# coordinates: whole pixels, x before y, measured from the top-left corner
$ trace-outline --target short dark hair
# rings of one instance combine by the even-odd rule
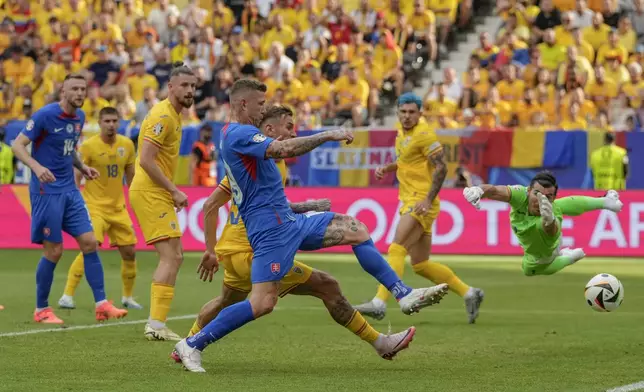
[[[282,105],[277,105],[269,108],[265,113],[260,123],[260,127],[264,125],[268,121],[272,119],[279,119],[285,116],[293,116],[294,114],[293,110],[286,106]]]
[[[79,73],[70,73],[65,76],[63,83],[66,81],[74,79],[81,80],[87,82],[87,80],[84,75],[83,75]]]
[[[240,79],[235,82],[234,83],[230,91],[229,95],[231,98],[242,92],[248,91],[252,91],[267,92],[267,86],[263,83],[257,80],[245,78],[246,79]]]
[[[615,142],[615,137],[614,133],[610,132],[607,132],[604,136],[604,143],[607,144],[611,144]]]
[[[110,106],[102,108],[99,112],[99,120],[103,118],[103,116],[110,115],[115,115],[120,118],[118,110],[115,108]]]
[[[194,72],[190,67],[186,65],[182,62],[178,61],[179,62],[174,62],[172,65],[172,69],[170,74],[170,78],[181,75],[186,75],[195,76]]]
[[[558,190],[558,186],[557,181],[553,173],[547,170],[543,170],[535,175],[530,182],[530,187],[533,187],[537,183],[546,188],[555,188],[555,195]]]

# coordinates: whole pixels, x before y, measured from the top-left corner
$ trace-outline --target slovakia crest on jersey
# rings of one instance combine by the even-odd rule
[[[26,130],[29,131],[33,130],[33,129],[35,125],[34,121],[30,119],[27,123],[26,126]]]
[[[279,263],[271,263],[271,272],[276,275],[280,273],[280,270],[281,268]]]
[[[266,136],[258,133],[259,134],[255,134],[252,139],[254,141],[252,142],[260,143],[266,140]]]

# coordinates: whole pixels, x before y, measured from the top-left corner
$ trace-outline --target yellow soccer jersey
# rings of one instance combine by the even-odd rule
[[[399,199],[406,203],[423,199],[429,191],[432,183],[432,174],[428,165],[428,156],[438,153],[442,150],[442,146],[438,140],[436,134],[422,118],[417,125],[410,131],[404,131],[399,124],[396,140],[397,172],[397,176],[399,183]]]
[[[117,134],[115,144],[106,144],[98,134],[81,143],[79,150],[82,159],[85,164],[98,170],[100,174],[98,179],[87,181],[82,192],[83,197],[88,205],[113,210],[120,210],[125,208],[123,181],[126,166],[134,165],[136,156],[134,144],[129,138]]]
[[[180,117],[167,98],[152,108],[142,123],[138,139],[139,149],[145,140],[158,147],[159,151],[156,158],[156,163],[167,178],[172,181],[176,169],[180,145],[182,137],[182,130]],[[140,166],[140,158],[137,156],[136,163],[135,175],[130,189],[135,191],[148,190],[165,191],[162,187],[156,184]]]
[[[220,256],[224,256],[242,252],[251,252],[253,251],[248,239],[244,223],[239,215],[238,208],[232,203],[230,210],[228,220],[223,230],[221,237],[217,243],[215,250],[216,254]],[[282,183],[285,185],[287,177],[286,163],[281,160],[275,162],[282,176]],[[231,193],[228,177],[225,177],[218,186],[229,194]]]

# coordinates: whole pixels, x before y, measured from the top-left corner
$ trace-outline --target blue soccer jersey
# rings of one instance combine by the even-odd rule
[[[78,109],[74,115],[65,114],[59,103],[53,103],[43,107],[32,115],[22,132],[26,136],[32,141],[32,148],[31,155],[39,164],[49,169],[56,178],[54,182],[41,184],[39,180],[35,175],[31,175],[30,188],[30,193],[49,194],[59,194],[77,189],[74,179],[72,152],[74,152],[85,121],[85,113]]]
[[[226,172],[230,182],[233,201],[238,208],[247,229],[248,235],[251,240],[256,234],[281,224],[286,221],[294,221],[295,217],[290,207],[284,192],[281,175],[274,161],[265,157],[267,148],[274,139],[265,136],[254,126],[235,123],[229,123],[222,130],[220,146]]]

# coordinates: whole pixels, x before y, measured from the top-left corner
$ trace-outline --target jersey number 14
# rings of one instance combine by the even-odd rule
[[[65,139],[64,142],[64,146],[63,155],[66,156],[71,155],[72,153],[75,149],[75,141],[72,139]]]

